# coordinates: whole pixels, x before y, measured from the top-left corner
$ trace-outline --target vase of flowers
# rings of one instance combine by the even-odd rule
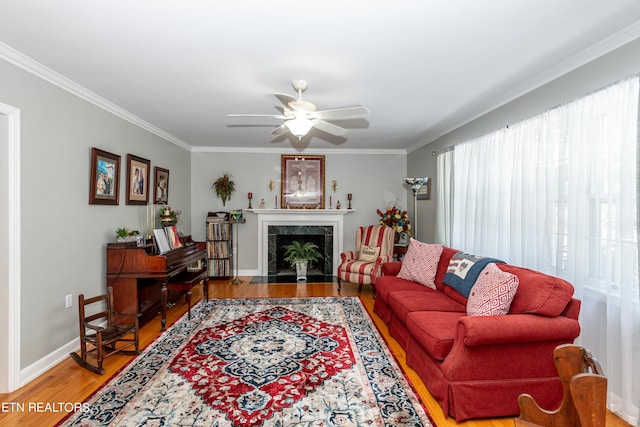
[[[376,212],[380,217],[379,224],[389,226],[396,232],[395,239],[396,244],[402,237],[411,236],[411,226],[407,211],[398,209],[396,206],[386,208],[385,212],[378,209]]]

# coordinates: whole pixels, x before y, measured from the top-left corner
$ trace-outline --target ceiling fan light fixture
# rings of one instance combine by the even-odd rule
[[[314,121],[307,119],[303,117],[296,117],[296,118],[285,121],[284,124],[289,130],[292,134],[300,139],[306,135],[310,131],[314,124]]]

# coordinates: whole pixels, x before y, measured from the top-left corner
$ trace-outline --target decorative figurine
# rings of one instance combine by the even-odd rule
[[[259,204],[259,209],[264,209],[265,207],[265,202],[263,198],[262,198]]]
[[[339,209],[337,210],[341,209],[341,204],[339,200],[338,200],[336,204],[336,209]]]

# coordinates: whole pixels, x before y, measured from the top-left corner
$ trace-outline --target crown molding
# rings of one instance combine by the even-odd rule
[[[498,96],[481,104],[470,108],[470,111],[459,118],[426,136],[424,142],[408,148],[407,153],[415,151],[451,132],[496,109],[532,91],[609,53],[635,40],[640,38],[640,21],[637,21],[603,40],[583,50],[552,67],[517,85]]]
[[[245,153],[268,154],[298,154],[302,155],[307,154],[345,154],[360,155],[364,154],[373,155],[407,155],[406,149],[320,149],[306,148],[302,153],[293,148],[276,148],[254,147],[223,147],[201,146],[193,146],[191,149],[192,152],[211,153]]]
[[[190,150],[192,146],[184,141],[166,132],[91,91],[34,60],[20,52],[5,44],[0,41],[0,58],[80,98],[97,106],[102,109],[151,133],[186,150]]]

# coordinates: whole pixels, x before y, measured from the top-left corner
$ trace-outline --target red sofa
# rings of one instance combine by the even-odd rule
[[[556,346],[573,342],[580,332],[578,318],[581,302],[573,297],[574,287],[564,280],[531,270],[506,264],[495,264],[502,270],[516,275],[519,283],[507,315],[491,316],[468,316],[466,310],[467,298],[443,282],[450,260],[457,250],[444,247],[438,263],[435,278],[435,289],[397,276],[401,268],[402,262],[383,263],[382,275],[375,282],[376,298],[373,311],[388,325],[390,333],[406,351],[407,364],[416,371],[430,392],[440,404],[446,414],[460,421],[472,418],[515,416],[519,414],[518,395],[527,392],[543,407],[555,409],[562,401],[562,388],[553,360],[553,352]]]

